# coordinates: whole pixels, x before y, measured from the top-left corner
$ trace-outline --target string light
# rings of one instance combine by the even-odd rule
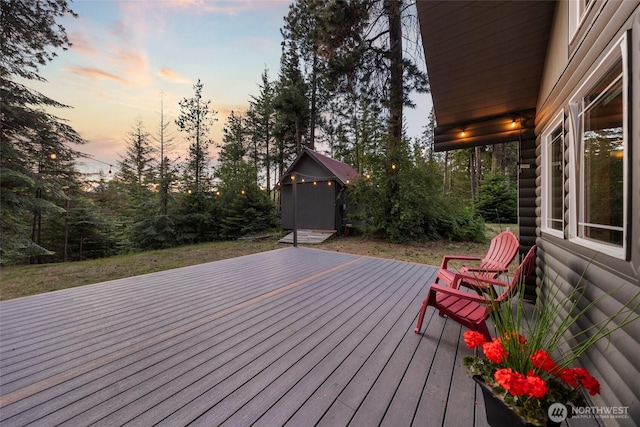
[[[344,182],[345,185],[350,185],[352,180],[342,178],[334,175],[328,176],[318,176],[303,174],[299,172],[296,172],[290,176],[291,181],[299,180],[299,184],[307,183],[312,183],[317,186],[318,182],[327,182],[327,185],[333,185],[332,181]],[[280,181],[277,184],[278,188],[282,185]],[[367,178],[371,177],[367,174]]]

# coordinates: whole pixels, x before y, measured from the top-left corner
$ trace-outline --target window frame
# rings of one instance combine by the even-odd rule
[[[629,217],[629,186],[630,182],[629,169],[630,132],[629,111],[630,88],[629,79],[630,72],[629,63],[629,41],[626,32],[606,53],[597,65],[575,92],[571,99],[569,106],[571,125],[571,131],[569,135],[570,179],[570,187],[571,197],[569,198],[571,217],[569,221],[569,241],[619,259],[628,260],[628,250],[630,234]],[[612,244],[580,236],[580,223],[584,215],[582,200],[584,193],[583,156],[583,127],[581,111],[583,100],[589,91],[596,86],[618,60],[622,62],[622,100],[623,158],[623,201],[622,246]]]
[[[590,12],[594,7],[596,0],[575,0],[568,2],[569,12],[569,40],[570,44],[573,42],[579,32],[579,30],[582,26]]]
[[[560,130],[562,146],[562,164],[563,176],[566,165],[566,133],[564,125],[565,117],[564,111],[560,111],[543,132],[542,135],[542,148],[541,152],[542,170],[542,207],[541,230],[546,233],[563,239],[566,225],[564,218],[566,210],[565,200],[566,194],[564,187],[565,180],[563,178],[563,183],[562,190],[563,194],[562,199],[562,228],[558,230],[552,227],[550,223],[552,219],[553,205],[552,182],[552,167],[551,163],[553,158],[552,151],[552,144],[554,140],[554,135]]]

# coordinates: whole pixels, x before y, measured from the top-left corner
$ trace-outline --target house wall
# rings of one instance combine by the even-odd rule
[[[519,149],[520,157],[519,161],[518,194],[518,224],[520,247],[519,252],[521,260],[524,257],[531,247],[536,244],[536,184],[537,180],[536,173],[536,143],[535,139],[526,139],[521,141]],[[527,299],[535,299],[536,281],[532,274],[527,280],[525,284],[525,295]]]
[[[542,100],[547,100],[567,65],[569,48],[568,23],[569,18],[568,13],[568,2],[558,2],[555,12],[551,32],[549,38],[549,47],[545,61],[544,77],[540,87],[539,98],[539,105]],[[538,110],[537,117],[541,114],[538,106]]]
[[[538,248],[537,276],[545,285],[552,281],[561,286],[563,296],[579,283],[587,285],[586,300],[592,301],[617,288],[616,292],[600,301],[587,315],[580,327],[585,330],[591,324],[615,313],[640,290],[640,1],[595,1],[593,11],[573,38],[569,38],[569,2],[559,1],[557,7],[554,25],[537,108],[536,127],[536,241]],[[628,166],[628,253],[623,259],[597,252],[571,240],[571,230],[568,224],[577,219],[572,208],[572,158],[567,156],[564,168],[565,196],[566,201],[564,233],[557,236],[543,231],[541,225],[543,202],[541,182],[542,170],[542,134],[559,114],[564,114],[565,150],[569,154],[568,140],[572,132],[568,105],[579,87],[596,67],[600,60],[625,33],[629,36],[631,99],[629,103]],[[628,418],[602,419],[604,425],[640,426],[640,325],[640,321],[613,332],[610,341],[601,341],[580,359],[580,363],[600,380],[602,387],[601,394],[592,398],[593,406],[628,407]]]

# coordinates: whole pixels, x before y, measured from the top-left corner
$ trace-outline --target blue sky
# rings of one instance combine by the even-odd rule
[[[160,107],[162,98],[166,120],[171,122],[169,133],[174,139],[173,159],[186,151],[187,143],[172,122],[179,113],[178,101],[194,95],[193,85],[199,78],[203,84],[203,98],[211,101],[211,107],[219,113],[211,134],[214,143],[222,142],[222,128],[230,111],[246,111],[250,95],[257,95],[261,75],[266,67],[271,80],[276,80],[279,68],[281,35],[280,30],[291,1],[265,0],[241,1],[184,0],[112,1],[76,0],[70,4],[79,17],[61,20],[73,45],[69,51],[58,51],[58,57],[40,70],[48,83],[29,85],[58,101],[74,108],[54,111],[56,115],[67,120],[88,143],[77,148],[98,161],[83,160],[80,169],[86,172],[108,171],[110,165],[114,166],[125,152],[127,135],[138,117],[142,120],[148,132],[157,136],[160,122]],[[431,108],[428,96],[421,96],[417,110],[406,112],[410,136],[419,135]],[[212,148],[213,161],[217,155]]]

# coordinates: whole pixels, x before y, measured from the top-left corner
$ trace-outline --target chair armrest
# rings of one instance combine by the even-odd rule
[[[458,297],[465,300],[477,302],[483,304],[491,304],[491,299],[486,298],[479,295],[468,292],[463,291],[445,286],[440,285],[433,283],[430,287],[429,292],[436,292]]]
[[[489,288],[494,285],[496,286],[507,287],[511,284],[496,279],[492,279],[484,277],[480,277],[469,274],[458,272],[460,273],[456,273],[451,283],[450,287],[454,289],[459,289],[461,282],[464,281],[471,282],[474,286],[483,287]]]
[[[471,267],[465,266],[461,268],[461,271],[466,272],[482,272],[503,273],[508,271],[508,267],[485,267],[487,266],[479,267]]]
[[[467,256],[444,256],[441,264],[440,268],[445,269],[447,269],[447,265],[450,260],[471,261],[480,261],[483,259],[479,257]]]

